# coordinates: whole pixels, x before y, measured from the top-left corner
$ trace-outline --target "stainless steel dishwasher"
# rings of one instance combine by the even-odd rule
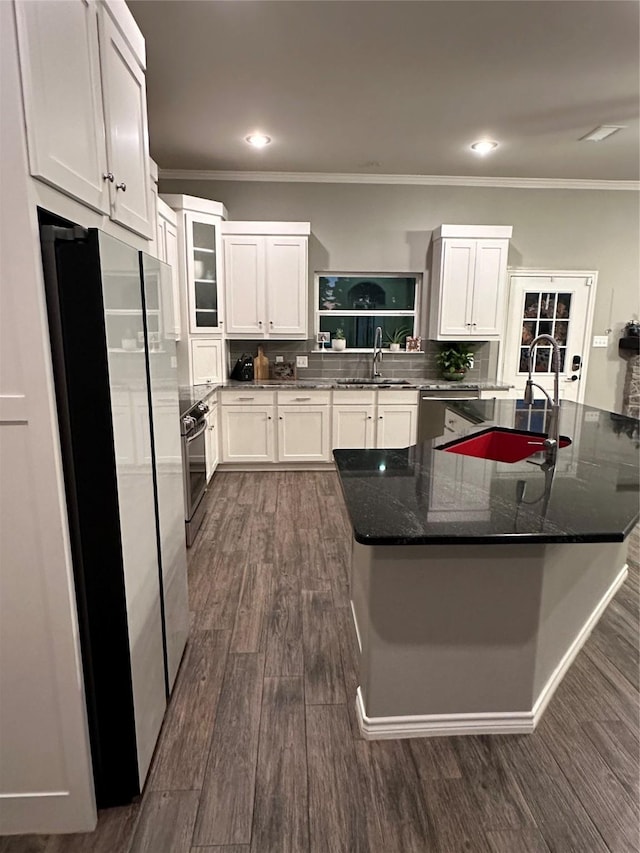
[[[448,403],[480,399],[480,389],[452,389],[450,390],[422,390],[420,394],[418,418],[418,442],[441,436],[447,432],[446,425]]]

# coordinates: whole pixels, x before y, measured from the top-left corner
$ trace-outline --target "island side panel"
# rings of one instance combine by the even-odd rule
[[[543,577],[544,545],[452,546],[365,546],[355,542],[352,587],[354,611],[362,644],[360,686],[367,717],[528,712],[532,706],[537,633]]]
[[[534,705],[551,697],[545,694],[553,691],[563,673],[554,674],[567,655],[577,651],[599,619],[606,605],[625,578],[628,541],[617,543],[548,544],[546,548],[540,606],[539,626],[534,679]]]

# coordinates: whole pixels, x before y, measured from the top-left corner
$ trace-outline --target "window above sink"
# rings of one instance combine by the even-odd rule
[[[400,351],[406,351],[406,337],[415,338],[418,333],[418,310],[422,277],[418,274],[366,273],[334,273],[324,272],[315,274],[315,306],[316,332],[328,332],[333,340],[341,329],[348,351],[370,351],[373,347],[375,330],[379,325],[383,330],[383,345],[386,350],[394,338],[400,345]],[[331,342],[326,348],[331,350]]]

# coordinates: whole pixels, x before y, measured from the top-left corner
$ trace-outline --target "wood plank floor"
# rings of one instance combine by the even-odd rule
[[[101,812],[97,831],[87,835],[0,838],[0,853],[462,853],[630,853],[638,850],[639,707],[638,676],[639,577],[637,563],[560,686],[536,732],[529,736],[466,737],[367,742],[359,737],[353,704],[357,682],[357,649],[348,602],[349,531],[337,480],[333,473],[216,473],[210,487],[205,525],[189,556],[192,632],[143,797],[130,807]],[[637,530],[632,551],[637,560]]]

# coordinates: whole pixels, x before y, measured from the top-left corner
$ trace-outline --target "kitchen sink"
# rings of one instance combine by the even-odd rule
[[[383,385],[408,385],[411,383],[407,380],[394,378],[386,378],[378,377],[376,378],[351,378],[337,379],[336,382],[339,385],[374,385],[378,386]]]
[[[542,433],[523,431],[498,427],[493,427],[467,438],[458,439],[437,448],[446,451],[496,461],[513,463],[519,461],[546,449],[544,443],[546,435]],[[565,436],[559,436],[559,448],[563,448],[571,444],[571,439]]]

